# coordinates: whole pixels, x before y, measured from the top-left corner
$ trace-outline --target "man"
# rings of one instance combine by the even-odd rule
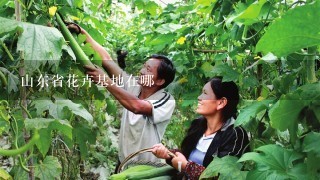
[[[89,66],[85,66],[88,75],[92,77],[91,79],[96,82],[106,86],[106,88],[124,107],[123,114],[122,114],[119,140],[119,159],[121,163],[128,155],[141,149],[152,147],[155,144],[160,143],[173,112],[175,105],[175,100],[169,93],[164,91],[164,88],[168,86],[173,80],[175,75],[175,69],[172,63],[167,57],[160,55],[153,55],[149,57],[140,71],[140,75],[138,81],[136,82],[135,78],[126,74],[112,59],[106,50],[93,39],[84,29],[80,29],[82,34],[87,36],[86,42],[91,44],[94,50],[98,52],[102,59],[102,67],[106,70],[110,77],[123,77],[123,86],[122,88],[115,85],[111,85],[112,81],[109,77],[105,76],[104,71],[96,67]],[[156,157],[150,153],[145,153],[136,158],[151,161],[157,161]],[[146,83],[145,80],[149,78],[150,82]]]

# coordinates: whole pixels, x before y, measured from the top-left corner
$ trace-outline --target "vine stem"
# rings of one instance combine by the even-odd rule
[[[27,109],[22,103],[21,101],[20,106],[26,114],[27,114],[28,118],[32,119],[32,117],[28,110]]]
[[[14,61],[14,59],[12,55],[5,44],[5,43],[1,41],[1,44],[5,51],[8,55],[10,60],[13,61]]]
[[[306,75],[305,79],[307,83],[313,83],[317,81],[317,79],[315,73],[315,62],[316,56],[315,56],[317,49],[317,47],[309,47],[308,50],[308,54],[314,54],[314,56],[306,56],[304,61],[304,65],[306,70]]]

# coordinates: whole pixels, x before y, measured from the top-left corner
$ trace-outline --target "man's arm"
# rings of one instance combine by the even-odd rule
[[[115,75],[113,76],[117,77],[121,76],[122,70],[112,59],[109,53],[98,43],[91,37],[89,33],[87,33],[82,27],[81,29],[81,34],[87,35],[86,36],[86,42],[91,44],[92,48],[101,56],[102,60],[102,65],[109,75],[110,76]]]
[[[111,85],[112,81],[108,76],[104,76],[105,74],[102,69],[100,69],[95,67],[87,66],[83,66],[86,68],[87,72],[86,72],[91,78],[94,82],[96,82],[104,83],[107,89],[120,103],[122,105],[127,109],[132,112],[136,114],[143,114],[149,116],[153,115],[152,114],[152,107],[151,103],[145,100],[142,100],[138,98],[122,88],[119,87],[115,85]],[[101,79],[99,79],[99,76],[104,78],[104,82],[101,82]]]

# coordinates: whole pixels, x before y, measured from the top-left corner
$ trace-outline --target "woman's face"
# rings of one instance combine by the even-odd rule
[[[202,93],[198,98],[198,105],[196,111],[197,113],[206,116],[204,115],[209,115],[213,114],[217,111],[219,103],[211,87],[210,82],[209,82],[203,87],[202,92]]]

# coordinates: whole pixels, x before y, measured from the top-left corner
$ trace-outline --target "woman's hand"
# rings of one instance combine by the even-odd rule
[[[182,153],[178,152],[175,153],[176,157],[173,158],[171,162],[172,162],[172,166],[176,168],[177,170],[182,171],[184,170],[188,162],[186,158]],[[181,162],[181,166],[179,168],[179,162]]]
[[[163,144],[157,144],[153,146],[152,152],[156,157],[164,159],[170,159],[170,156],[168,155],[169,151]]]

